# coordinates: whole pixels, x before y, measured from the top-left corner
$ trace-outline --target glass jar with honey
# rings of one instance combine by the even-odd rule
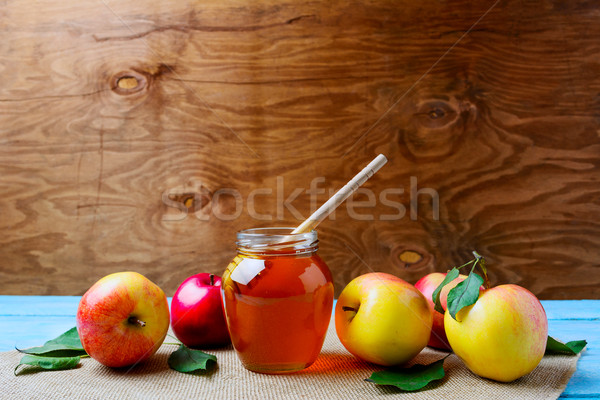
[[[228,266],[223,276],[222,291],[227,322],[233,345],[241,362],[248,370],[264,373],[287,373],[301,370],[311,365],[320,353],[331,316],[334,290],[330,271],[322,259],[317,255],[318,243],[316,230],[307,233],[291,234],[293,228],[258,228],[240,231],[237,235],[237,255]]]

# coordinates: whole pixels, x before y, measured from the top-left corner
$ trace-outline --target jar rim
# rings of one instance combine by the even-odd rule
[[[238,252],[250,254],[263,254],[276,253],[281,255],[290,254],[300,254],[314,252],[318,249],[318,239],[317,232],[313,230],[309,232],[292,234],[294,227],[267,227],[263,228],[253,228],[241,230],[237,234],[237,243]]]
[[[287,236],[294,235],[301,235],[310,234],[314,233],[316,236],[316,231],[314,230],[304,233],[298,233],[294,234],[292,233],[295,227],[260,227],[256,228],[250,228],[244,229],[239,231],[238,234],[253,235],[283,235]]]

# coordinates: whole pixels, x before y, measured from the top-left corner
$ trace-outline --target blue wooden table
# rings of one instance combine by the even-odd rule
[[[75,325],[75,314],[80,297],[74,296],[0,296],[0,351],[11,351],[16,347],[23,348],[40,345],[64,332]],[[561,398],[592,399],[600,399],[600,300],[571,300],[567,301],[542,301],[548,317],[550,335],[563,341],[586,339],[589,345],[578,363],[577,370],[571,379]]]

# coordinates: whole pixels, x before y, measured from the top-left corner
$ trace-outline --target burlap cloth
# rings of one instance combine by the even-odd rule
[[[90,358],[82,359],[80,367],[72,370],[39,372],[37,368],[24,366],[18,377],[13,372],[22,355],[15,351],[0,353],[0,397],[10,399],[163,399],[367,399],[380,398],[427,399],[536,399],[557,399],[575,370],[578,356],[546,356],[532,373],[508,385],[480,378],[474,375],[453,354],[445,362],[446,375],[443,380],[430,384],[425,391],[413,393],[403,392],[393,387],[376,385],[365,380],[373,372],[382,368],[358,360],[348,353],[339,342],[332,323],[329,329],[321,355],[311,367],[301,372],[288,375],[266,375],[249,372],[243,368],[231,347],[210,352],[218,357],[218,366],[210,372],[201,374],[183,374],[170,369],[166,359],[177,347],[172,345],[163,345],[155,355],[143,363],[130,370],[107,368]],[[429,363],[443,357],[446,353],[425,349],[414,361],[420,363]]]

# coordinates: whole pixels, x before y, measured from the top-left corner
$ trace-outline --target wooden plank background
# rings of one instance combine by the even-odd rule
[[[81,294],[102,275],[123,270],[137,270],[157,282],[170,296],[183,279],[196,272],[221,273],[235,252],[235,231],[254,226],[294,226],[377,154],[385,153],[390,161],[355,197],[355,209],[341,208],[319,227],[320,252],[335,276],[336,295],[351,278],[373,270],[390,272],[414,283],[421,275],[467,261],[473,248],[488,258],[493,283],[520,283],[544,299],[600,298],[600,5],[586,0],[492,1],[238,1],[6,0],[0,8],[0,294]],[[314,177],[321,191],[307,192]],[[439,218],[435,218],[435,197],[439,200]]]

